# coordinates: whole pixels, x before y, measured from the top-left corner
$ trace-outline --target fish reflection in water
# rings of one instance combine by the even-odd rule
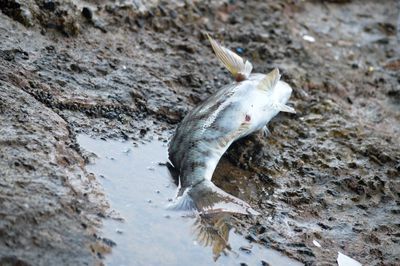
[[[278,265],[293,266],[304,265],[299,262],[284,256],[279,252],[261,245],[256,244],[257,240],[251,244],[244,238],[236,232],[236,225],[245,215],[220,211],[220,212],[200,213],[197,214],[196,219],[192,227],[192,231],[197,244],[206,247],[211,247],[215,265],[237,265],[242,263],[246,265]]]
[[[214,261],[217,261],[221,254],[228,255],[228,252],[238,255],[231,247],[229,243],[229,234],[233,226],[234,221],[237,219],[234,215],[242,215],[244,214],[232,212],[234,206],[228,204],[232,201],[232,197],[227,197],[219,201],[219,204],[213,204],[216,200],[210,199],[207,208],[202,211],[194,211],[195,221],[192,227],[192,232],[198,244],[207,247],[211,247]],[[170,175],[177,186],[179,185],[179,174],[171,164],[167,163]],[[208,197],[213,196],[221,198],[221,190],[215,193],[207,194]]]
[[[214,262],[218,259],[222,253],[227,255],[227,251],[234,252],[229,244],[229,233],[232,228],[231,222],[234,218],[231,213],[221,212],[217,212],[215,213],[208,213],[198,214],[197,218],[193,226],[193,233],[195,236],[198,243],[206,247],[211,246],[212,248]]]

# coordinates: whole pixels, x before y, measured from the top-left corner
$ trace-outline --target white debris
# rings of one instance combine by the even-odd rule
[[[338,256],[337,260],[338,266],[362,266],[362,264],[355,260],[345,255],[340,252],[338,252]]]
[[[314,239],[312,243],[317,247],[320,248],[322,247],[320,243],[315,240]]]
[[[315,42],[315,38],[309,35],[303,35],[303,39],[306,41],[311,42]]]

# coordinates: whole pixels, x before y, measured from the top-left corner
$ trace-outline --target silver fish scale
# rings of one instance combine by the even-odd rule
[[[236,100],[237,96],[239,98],[249,90],[248,86],[241,86],[237,83],[226,86],[215,94],[211,96],[204,102],[192,110],[185,118],[178,127],[169,147],[170,161],[179,173],[181,185],[186,186],[196,183],[204,178],[205,171],[209,167],[209,163],[219,159],[231,143],[243,135],[247,128],[242,119],[239,118],[243,108],[241,102]]]

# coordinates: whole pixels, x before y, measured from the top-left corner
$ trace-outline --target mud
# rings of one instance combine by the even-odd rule
[[[281,114],[270,123],[271,134],[267,138],[256,134],[234,144],[222,160],[214,176],[215,181],[221,188],[249,202],[263,214],[255,220],[243,218],[235,219],[234,227],[249,240],[274,249],[306,264],[334,264],[339,250],[366,265],[399,265],[400,217],[400,96],[399,6],[396,1],[267,1],[195,1],[191,2],[127,1],[29,1],[7,0],[0,2],[0,54],[1,184],[0,262],[4,264],[54,264],[77,265],[99,263],[111,247],[99,234],[101,219],[111,213],[97,179],[84,169],[88,159],[76,142],[76,135],[82,132],[96,137],[123,139],[137,142],[156,138],[166,142],[186,112],[231,79],[214,57],[203,33],[208,32],[251,61],[257,72],[266,72],[276,65],[283,73],[283,79],[291,84],[294,89],[292,104],[299,113],[295,115]],[[315,246],[313,240],[321,244],[322,248]]]

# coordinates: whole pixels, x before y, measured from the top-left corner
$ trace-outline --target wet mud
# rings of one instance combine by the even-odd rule
[[[399,247],[400,235],[400,55],[399,4],[395,1],[167,1],[28,1],[8,0],[0,2],[0,217],[0,264],[45,265],[78,265],[103,263],[107,253],[120,247],[113,246],[113,238],[101,234],[101,223],[107,224],[103,217],[112,217],[111,195],[104,195],[104,187],[99,176],[91,173],[89,162],[91,158],[77,142],[76,135],[84,133],[96,138],[119,139],[138,143],[152,139],[167,142],[177,124],[190,109],[231,80],[229,74],[220,66],[204,36],[205,31],[252,62],[256,72],[266,73],[275,66],[280,68],[283,78],[295,89],[290,103],[297,111],[296,115],[280,114],[269,125],[270,135],[255,134],[235,143],[222,159],[214,175],[215,183],[228,192],[250,203],[261,215],[255,218],[232,218],[234,229],[255,245],[273,249],[307,265],[335,265],[338,250],[366,265],[396,265],[400,263]]]

